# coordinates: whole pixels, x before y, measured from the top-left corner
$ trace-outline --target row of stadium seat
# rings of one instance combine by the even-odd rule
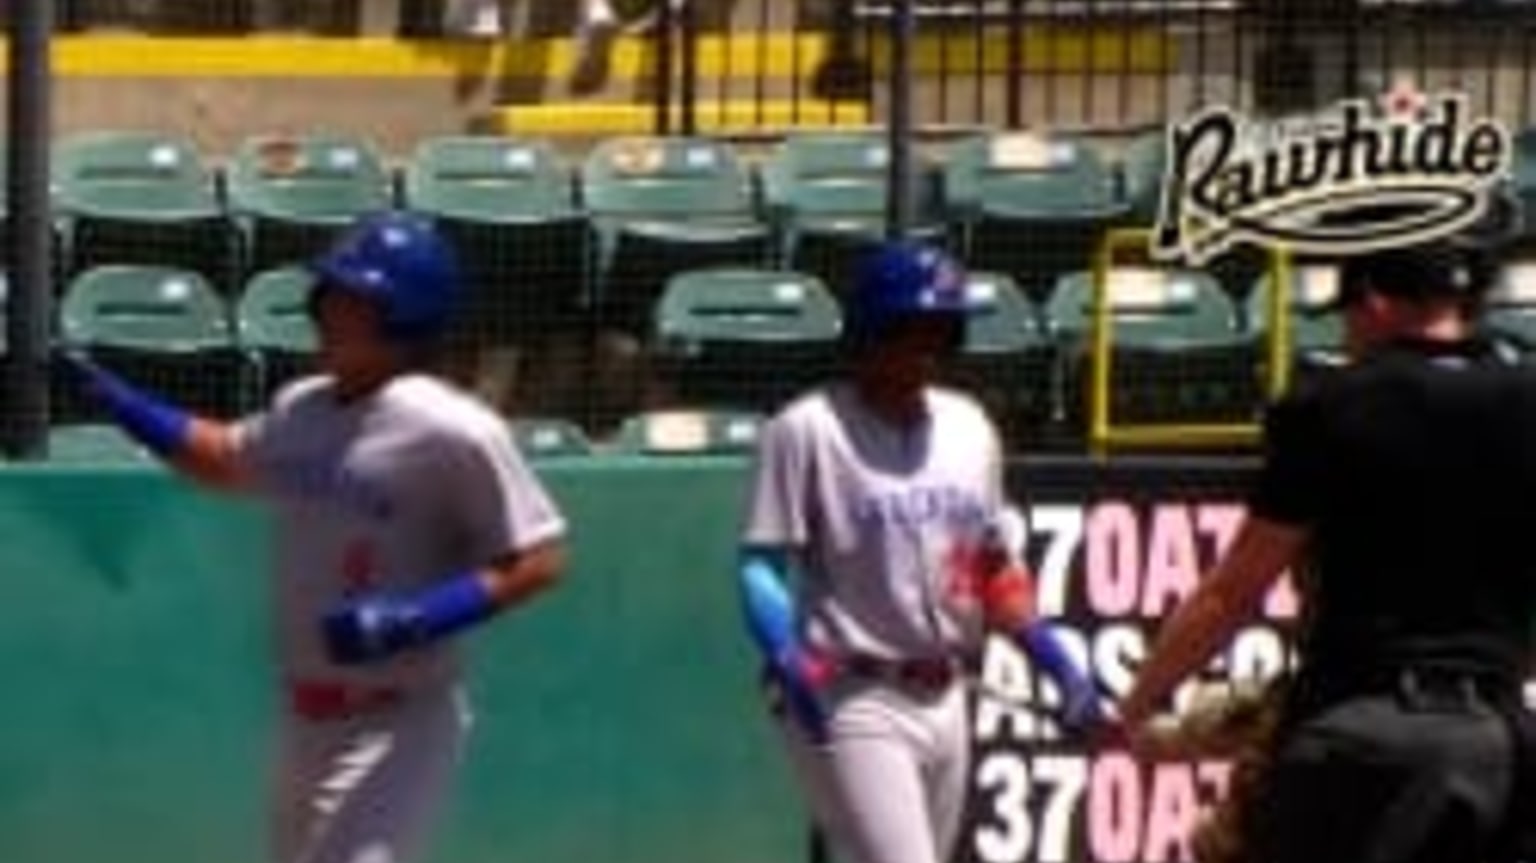
[[[86,271],[70,282],[59,305],[56,338],[61,346],[84,351],[199,410],[228,417],[264,403],[274,388],[309,365],[316,344],[304,305],[311,278],[302,269],[284,268],[255,275],[235,298],[227,299],[194,271],[138,266],[106,266]],[[763,415],[833,372],[844,317],[839,300],[822,281],[808,274],[769,270],[704,269],[672,276],[653,310],[646,348],[669,405],[706,406]],[[1251,420],[1262,401],[1267,291],[1255,288],[1246,302],[1236,304],[1208,273],[1123,267],[1112,270],[1106,293],[1110,303],[1112,409],[1119,420],[1187,422]],[[997,415],[1009,436],[1037,443],[1043,434],[1081,440],[1093,311],[1093,278],[1083,271],[1063,276],[1049,303],[1039,306],[1006,274],[972,272],[969,290],[979,312],[951,372],[953,381],[977,393]],[[1330,267],[1299,266],[1290,296],[1294,368],[1306,371],[1335,363],[1341,321],[1325,310],[1335,288]],[[1515,351],[1536,357],[1536,270],[1524,264],[1508,268],[1483,321]],[[62,385],[53,395],[55,418],[66,423],[101,419],[95,410]]]
[[[546,142],[492,137],[446,137],[426,140],[395,170],[367,140],[342,136],[257,137],[245,140],[225,163],[217,167],[185,140],[156,132],[92,133],[62,138],[55,150],[53,188],[59,220],[60,265],[66,276],[107,264],[152,263],[198,270],[222,290],[233,292],[251,275],[309,256],[358,213],[398,204],[437,215],[458,240],[488,302],[513,304],[529,328],[542,329],[579,306],[599,310],[607,326],[639,330],[667,277],[683,270],[720,265],[761,266],[809,272],[840,289],[853,254],[885,229],[888,151],[883,133],[803,133],[787,139],[760,162],[750,163],[727,141],[699,138],[615,138],[598,143],[574,169]],[[917,234],[947,244],[973,267],[1007,273],[1041,302],[1061,273],[1086,267],[1106,228],[1151,222],[1162,169],[1162,136],[1151,134],[1130,147],[1124,161],[1110,161],[1087,141],[998,132],[961,140],[920,170]],[[1234,282],[1244,285],[1254,273],[1251,265]]]
[[[134,262],[195,269],[228,294],[253,275],[310,256],[356,214],[397,204],[436,215],[461,244],[481,300],[478,317],[506,325],[486,334],[507,342],[595,312],[606,326],[640,332],[668,277],[708,266],[768,267],[808,272],[839,291],[855,254],[885,231],[888,155],[884,134],[870,133],[798,133],[752,164],[727,141],[704,138],[627,137],[600,141],[574,169],[547,142],[485,136],[424,139],[397,171],[363,138],[329,135],[252,137],[218,168],[184,139],[158,133],[106,132],[66,136],[56,147],[53,185],[59,221],[61,267],[67,276],[104,265]],[[996,131],[964,138],[921,166],[916,234],[947,245],[972,267],[1008,274],[1037,302],[1045,303],[1062,274],[1087,267],[1106,229],[1152,223],[1165,161],[1163,135],[1145,134],[1112,161],[1086,140]],[[1241,295],[1263,263],[1239,254],[1213,268],[1226,287]],[[1536,136],[1523,136],[1520,186],[1536,199]]]
[[[524,455],[538,461],[591,456],[743,456],[754,448],[764,415],[745,411],[672,409],[640,412],[626,416],[612,442],[595,441],[578,422],[562,417],[518,417],[509,419],[508,426]],[[48,427],[47,456],[50,462],[80,464],[123,463],[151,464],[154,456],[123,433],[117,426],[102,422],[63,422]]]
[[[57,338],[63,346],[92,353],[201,410],[228,416],[262,403],[276,386],[303,368],[314,351],[315,338],[304,305],[311,277],[299,268],[283,268],[254,275],[235,298],[227,299],[195,270],[115,264],[88,270],[71,280],[59,303]],[[814,275],[761,269],[711,268],[671,276],[653,309],[645,346],[672,399],[688,404],[706,404],[766,412],[833,371],[842,325],[841,301]],[[1218,408],[1246,412],[1254,406],[1255,350],[1264,330],[1262,315],[1240,307],[1205,273],[1123,268],[1113,271],[1111,291],[1115,345],[1131,375],[1149,376],[1142,407],[1195,415]],[[1080,367],[1091,321],[1092,283],[1088,273],[1066,274],[1049,304],[1038,305],[1006,274],[977,272],[971,275],[970,291],[979,311],[957,366],[958,381],[983,393],[1010,423],[1032,426],[1075,415],[1076,394],[1087,381]],[[62,391],[55,400],[65,417],[88,417],[90,409]],[[1302,350],[1333,343],[1333,335],[1302,327]],[[1200,384],[1213,384],[1205,398],[1192,395]],[[1319,291],[1297,292],[1304,301]]]

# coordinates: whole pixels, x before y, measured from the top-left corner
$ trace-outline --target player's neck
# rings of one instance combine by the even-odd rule
[[[399,374],[400,370],[393,368],[382,368],[340,376],[335,379],[335,396],[338,401],[344,403],[353,403],[370,397],[379,391]]]
[[[876,377],[866,376],[855,380],[854,388],[860,400],[871,413],[884,422],[897,427],[908,427],[922,423],[927,417],[926,386],[893,385]]]

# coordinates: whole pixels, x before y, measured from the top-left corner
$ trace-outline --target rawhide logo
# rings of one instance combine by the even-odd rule
[[[1351,254],[1426,241],[1461,230],[1483,215],[1490,187],[1508,174],[1512,148],[1509,133],[1497,120],[1472,117],[1465,94],[1443,93],[1430,97],[1401,87],[1376,100],[1348,100],[1321,114],[1252,123],[1226,107],[1212,107],[1168,129],[1168,166],[1150,252],[1155,259],[1199,266],[1240,241],[1263,247],[1284,247],[1297,254]]]

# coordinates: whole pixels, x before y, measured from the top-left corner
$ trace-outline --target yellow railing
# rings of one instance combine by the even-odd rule
[[[1249,445],[1258,442],[1260,426],[1257,421],[1234,423],[1115,423],[1111,412],[1113,372],[1113,327],[1109,289],[1109,275],[1121,253],[1133,249],[1145,258],[1151,234],[1147,229],[1115,229],[1108,232],[1095,257],[1093,268],[1093,290],[1090,325],[1088,432],[1090,448],[1095,455],[1105,455],[1115,448],[1170,449],[1192,449]],[[1290,254],[1281,249],[1271,252],[1265,318],[1267,323],[1264,395],[1272,399],[1288,388],[1291,366],[1291,318],[1292,262]]]

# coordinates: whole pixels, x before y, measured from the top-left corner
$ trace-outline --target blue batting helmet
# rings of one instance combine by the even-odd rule
[[[908,241],[889,241],[879,245],[863,259],[857,272],[853,296],[848,310],[846,331],[850,343],[857,347],[866,345],[882,337],[897,320],[915,317],[931,317],[954,321],[957,340],[963,335],[965,319],[971,310],[964,271],[958,262],[940,249]]]
[[[349,291],[379,304],[387,336],[403,341],[428,341],[443,334],[459,304],[462,287],[460,267],[454,250],[428,219],[405,212],[387,212],[363,217],[309,265],[323,288]]]

